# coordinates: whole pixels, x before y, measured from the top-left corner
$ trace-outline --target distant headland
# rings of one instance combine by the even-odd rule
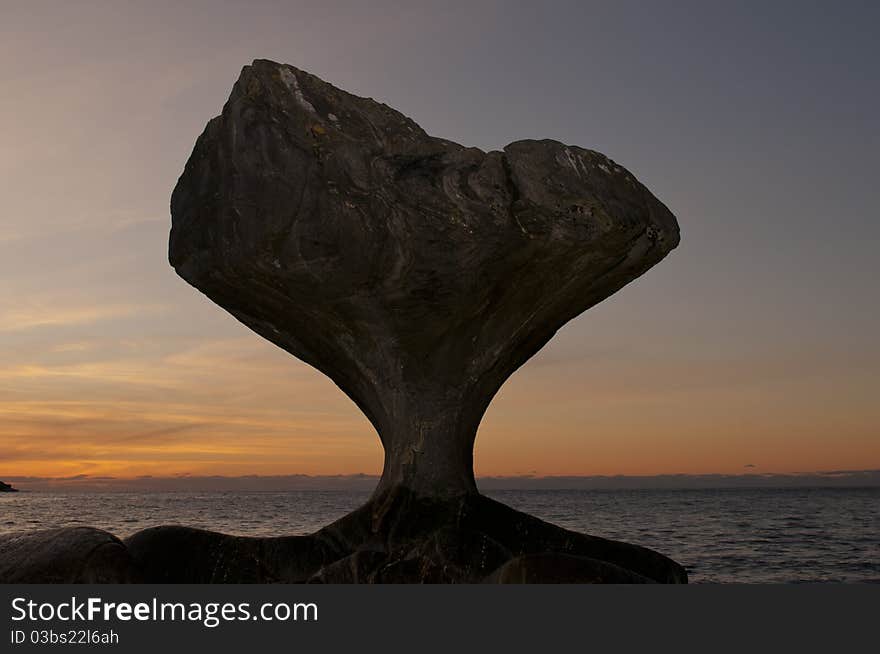
[[[18,492],[18,489],[15,488],[10,485],[0,481],[0,492]]]

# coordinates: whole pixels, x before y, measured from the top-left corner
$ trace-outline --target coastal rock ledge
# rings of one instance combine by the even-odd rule
[[[479,422],[499,387],[567,322],[612,294],[662,260],[680,241],[674,215],[623,167],[599,153],[549,140],[523,140],[489,153],[428,135],[413,121],[382,103],[350,94],[292,66],[259,59],[243,69],[220,116],[211,120],[198,140],[171,197],[170,263],[181,277],[258,334],[327,375],[363,411],[377,431],[385,450],[384,471],[368,504],[312,535],[271,538],[238,537],[182,527],[158,527],[137,533],[123,542],[130,568],[118,574],[150,582],[215,582],[686,583],[682,566],[650,549],[568,531],[479,495],[473,473],[473,446]]]

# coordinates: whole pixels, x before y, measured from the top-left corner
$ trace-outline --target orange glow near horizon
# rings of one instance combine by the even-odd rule
[[[228,475],[347,474],[381,472],[382,450],[372,425],[328,379],[252,334],[187,345],[162,353],[149,343],[128,342],[108,358],[99,342],[64,343],[54,349],[55,362],[14,363],[0,367],[0,385],[14,396],[0,401],[0,476],[15,477]],[[782,374],[791,362],[739,364],[657,361],[648,369],[634,354],[569,360],[540,355],[510,380],[493,402],[481,426],[476,443],[475,459],[477,476],[540,475],[646,475],[680,473],[799,472],[880,467],[880,445],[860,417],[875,411],[866,381],[841,366],[838,393],[829,396],[826,378]]]

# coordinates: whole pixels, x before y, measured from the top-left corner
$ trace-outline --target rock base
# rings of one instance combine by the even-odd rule
[[[421,497],[400,486],[377,496],[364,506],[312,535],[268,538],[241,537],[178,526],[157,527],[142,531],[121,542],[108,533],[90,529],[66,529],[0,538],[0,582],[211,583],[688,583],[685,568],[663,555],[643,547],[581,534],[558,527],[474,493],[446,499]]]

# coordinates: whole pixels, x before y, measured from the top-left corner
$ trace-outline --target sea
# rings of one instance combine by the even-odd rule
[[[486,494],[513,507],[568,529],[647,546],[685,565],[692,583],[880,583],[880,488],[753,488],[745,489],[616,490],[494,490]],[[302,490],[279,492],[62,492],[38,491],[0,494],[0,534],[68,526],[94,526],[125,537],[149,526],[181,524],[233,534],[259,536],[305,534],[315,531],[364,503],[370,494],[363,491]]]

